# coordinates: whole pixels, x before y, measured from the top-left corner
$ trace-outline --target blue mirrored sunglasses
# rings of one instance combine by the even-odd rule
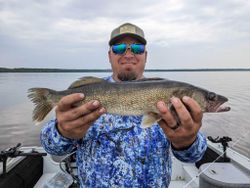
[[[131,52],[135,54],[141,54],[145,52],[145,45],[143,44],[131,44],[122,43],[118,44],[115,44],[111,46],[111,48],[113,52],[114,53],[120,55],[124,54],[127,50],[128,49],[130,48]]]

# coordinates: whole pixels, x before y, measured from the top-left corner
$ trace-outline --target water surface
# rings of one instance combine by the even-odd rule
[[[203,124],[201,130],[208,136],[229,136],[233,138],[233,142],[231,144],[236,150],[250,158],[250,129],[249,125],[250,93],[250,72],[242,72],[237,72],[149,72],[145,73],[145,77],[161,77],[188,82],[226,96],[230,101],[226,104],[231,107],[231,111],[226,113],[204,114]],[[0,128],[0,149],[12,146],[19,142],[23,143],[23,145],[40,145],[39,135],[42,124],[36,127],[32,121],[32,112],[34,105],[27,99],[27,90],[32,87],[45,87],[57,90],[62,90],[66,88],[75,80],[83,76],[93,76],[102,77],[110,75],[112,73],[0,73]],[[52,113],[50,117],[54,117]]]

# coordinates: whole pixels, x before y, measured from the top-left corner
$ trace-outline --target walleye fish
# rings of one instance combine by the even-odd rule
[[[143,115],[142,126],[145,128],[150,126],[161,119],[159,112],[156,107],[156,103],[161,100],[167,104],[175,116],[178,116],[170,102],[170,98],[174,96],[182,99],[183,96],[188,96],[196,100],[199,104],[203,112],[222,112],[229,111],[231,107],[226,107],[220,106],[224,103],[229,100],[225,97],[187,83],[159,78],[148,78],[136,81],[114,83],[95,77],[84,77],[72,83],[68,89],[61,91],[57,91],[46,88],[30,88],[28,96],[35,105],[33,113],[33,120],[38,123],[42,121],[46,116],[57,104],[61,98],[67,95],[75,93],[84,93],[85,97],[78,105],[86,103],[92,100],[98,100],[102,105],[106,109],[107,113],[121,115]]]

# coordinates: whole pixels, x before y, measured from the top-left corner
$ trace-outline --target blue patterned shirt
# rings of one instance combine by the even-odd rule
[[[106,113],[99,118],[89,129],[84,137],[78,140],[65,138],[58,131],[56,127],[56,119],[52,120],[44,126],[41,132],[41,142],[46,151],[51,154],[58,155],[64,155],[70,153],[76,148],[78,175],[81,187],[168,187],[171,179],[171,171],[172,167],[171,163],[170,148],[176,158],[184,162],[197,162],[203,155],[207,146],[205,137],[199,132],[195,141],[188,149],[180,151],[175,150],[171,148],[171,144],[159,125],[155,123],[152,127],[145,129],[141,128],[142,116],[126,116],[114,115]],[[112,81],[112,77],[108,77],[107,80]]]

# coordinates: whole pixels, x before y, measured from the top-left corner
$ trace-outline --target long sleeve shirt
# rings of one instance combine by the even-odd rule
[[[152,127],[144,129],[141,126],[142,116],[126,116],[114,115],[106,113],[94,122],[82,139],[69,139],[62,136],[58,131],[56,125],[56,118],[45,125],[41,132],[41,143],[47,152],[54,155],[64,155],[70,153],[76,148],[78,175],[81,187],[168,187],[171,177],[172,164],[170,150],[176,158],[184,162],[195,162],[201,159],[207,147],[206,139],[202,133],[198,132],[196,140],[189,148],[180,151],[172,148],[170,142],[159,125],[156,122]],[[106,79],[112,81],[111,76]]]

